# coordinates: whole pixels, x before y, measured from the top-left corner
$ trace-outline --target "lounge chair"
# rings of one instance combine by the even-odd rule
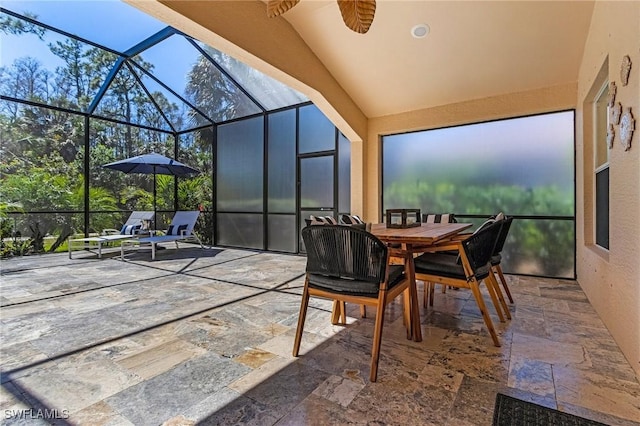
[[[115,229],[109,228],[103,230],[101,236],[122,235],[140,234],[140,230],[149,230],[149,225],[154,219],[154,211],[133,211],[130,216],[121,229]]]
[[[94,243],[97,247],[98,251],[98,258],[101,258],[102,246],[117,241],[127,240],[139,236],[143,232],[147,232],[144,228],[145,224],[153,220],[154,215],[154,211],[133,211],[120,230],[112,229],[107,229],[103,230],[102,235],[84,238],[69,238],[68,243],[69,258],[72,259],[72,247],[73,243],[84,243],[82,248],[86,248]]]
[[[152,235],[152,236],[126,240],[121,243],[121,259],[124,260],[125,249],[130,246],[151,244],[152,260],[155,260],[157,245],[161,243],[171,242],[175,242],[177,248],[179,248],[178,242],[182,242],[189,241],[198,242],[201,248],[204,248],[203,244],[193,230],[200,213],[199,211],[177,211],[174,216],[171,223],[165,232],[165,235]]]

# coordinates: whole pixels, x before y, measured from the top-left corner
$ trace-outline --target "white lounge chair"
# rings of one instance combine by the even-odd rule
[[[101,236],[124,235],[141,234],[140,230],[146,231],[150,230],[149,225],[154,219],[154,211],[133,211],[130,216],[121,229],[103,229]]]
[[[102,235],[84,238],[69,238],[68,243],[69,258],[72,258],[73,243],[83,243],[81,248],[87,248],[94,244],[98,247],[98,258],[101,258],[102,246],[116,241],[120,241],[134,238],[144,232],[149,232],[144,229],[145,224],[153,220],[154,216],[154,211],[133,211],[123,226],[120,230],[112,229],[107,229],[103,230]]]
[[[203,244],[193,230],[200,213],[199,211],[177,211],[174,216],[171,223],[166,231],[166,235],[156,235],[123,241],[121,245],[121,257],[124,261],[125,248],[136,245],[151,244],[152,260],[155,260],[156,254],[157,244],[168,242],[175,242],[177,248],[179,248],[178,241],[191,241],[198,242],[201,248],[204,248]]]

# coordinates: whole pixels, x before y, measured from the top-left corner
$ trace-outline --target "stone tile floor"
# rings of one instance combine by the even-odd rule
[[[406,340],[399,301],[388,308],[377,383],[368,383],[370,351],[374,312],[361,320],[357,306],[349,306],[349,323],[346,327],[330,325],[330,302],[314,299],[307,318],[301,356],[293,359],[291,353],[305,266],[305,257],[228,249],[185,248],[161,251],[154,263],[147,252],[132,253],[124,263],[114,252],[99,260],[91,253],[77,253],[71,261],[65,253],[3,260],[0,292],[1,354],[0,422],[6,424],[142,425],[241,424],[264,425],[340,424],[455,425],[490,425],[497,391],[613,425],[640,425],[640,385],[636,376],[575,281],[508,276],[516,302],[512,307],[513,320],[501,324],[493,315],[503,346],[494,347],[469,291],[436,292],[435,307],[421,310],[424,341],[417,343]]]

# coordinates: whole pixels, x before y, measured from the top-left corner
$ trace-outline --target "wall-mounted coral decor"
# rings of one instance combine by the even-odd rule
[[[618,102],[612,107],[610,107],[609,112],[609,121],[611,124],[618,125],[620,121],[622,110],[622,106],[620,102]]]
[[[626,86],[628,83],[628,81],[632,65],[631,59],[630,59],[629,55],[625,55],[622,60],[620,72],[620,74],[622,86]]]
[[[626,107],[621,117],[620,122],[620,139],[626,151],[630,150],[631,146],[631,142],[635,128],[635,120],[633,116],[631,111],[631,107]]]
[[[609,123],[608,127],[607,128],[607,134],[606,136],[607,140],[607,144],[610,150],[611,149],[612,149],[614,144],[615,134],[615,128],[613,124],[614,123]]]
[[[611,82],[609,83],[608,94],[608,105],[609,107],[613,107],[614,105],[617,91],[617,87],[615,82]]]

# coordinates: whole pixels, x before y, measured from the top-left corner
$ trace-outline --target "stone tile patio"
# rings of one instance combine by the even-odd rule
[[[3,424],[146,425],[237,424],[268,425],[334,424],[463,425],[490,425],[497,391],[613,425],[640,425],[640,383],[576,282],[515,276],[508,277],[516,302],[512,307],[514,319],[501,325],[494,316],[503,347],[494,347],[469,291],[436,292],[435,307],[422,310],[423,342],[406,341],[398,301],[388,308],[377,384],[367,382],[374,311],[361,320],[358,306],[349,306],[349,324],[345,327],[330,325],[330,301],[312,300],[299,359],[291,356],[305,265],[305,257],[230,249],[162,249],[153,263],[148,252],[131,252],[123,262],[117,249],[98,260],[94,253],[76,253],[71,261],[65,253],[3,260],[0,302],[2,387],[0,393]]]

